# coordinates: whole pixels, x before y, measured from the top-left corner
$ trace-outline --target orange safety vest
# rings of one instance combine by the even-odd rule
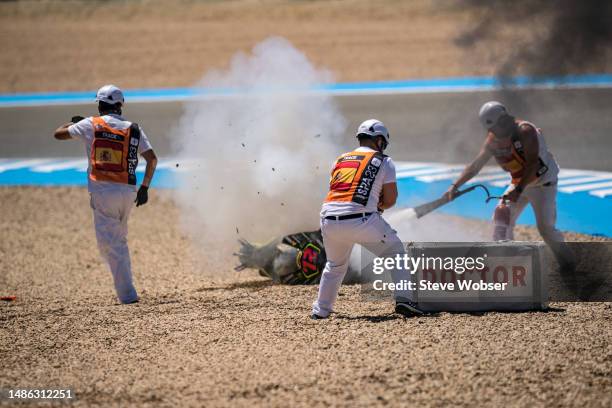
[[[133,122],[130,127],[123,130],[115,129],[108,125],[102,117],[93,117],[94,138],[92,143],[90,160],[91,166],[90,179],[96,181],[113,182],[134,185],[136,184],[136,170],[138,163],[138,148],[140,140],[140,127]]]
[[[500,167],[511,174],[512,179],[511,183],[515,185],[519,183],[523,177],[526,161],[524,157],[524,152],[522,144],[516,131],[510,137],[503,139],[495,138],[493,134],[489,133],[486,142],[486,147],[491,153]],[[549,170],[541,158],[539,158],[540,166],[535,176],[537,179]],[[519,122],[520,125],[525,122]],[[535,132],[539,132],[538,128]]]
[[[379,152],[365,152],[353,151],[341,155],[337,160],[331,174],[329,191],[324,202],[354,202],[366,206],[376,177],[379,172],[385,156]]]

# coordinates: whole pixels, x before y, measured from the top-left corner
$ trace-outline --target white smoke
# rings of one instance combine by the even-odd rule
[[[293,232],[318,229],[318,214],[326,189],[330,165],[340,152],[339,141],[348,124],[330,95],[311,92],[314,86],[333,81],[330,71],[314,67],[304,55],[283,38],[274,37],[257,44],[250,54],[238,53],[233,58],[228,70],[208,72],[198,85],[205,92],[212,89],[229,91],[225,96],[211,96],[188,102],[177,133],[179,149],[177,156],[190,166],[180,174],[177,200],[189,230],[202,241],[235,245],[238,236],[259,242]]]
[[[404,243],[411,242],[481,242],[490,240],[490,233],[482,229],[481,223],[474,224],[462,218],[443,215],[433,212],[421,219],[417,218],[414,208],[395,208],[384,213],[384,217],[392,228],[396,230],[399,237]],[[350,263],[354,271],[360,270],[363,265],[373,260],[374,254],[368,252],[364,254],[361,247],[356,246],[350,256]],[[359,276],[352,279],[358,280]]]
[[[426,215],[424,218],[418,219],[415,212],[412,208],[406,208],[402,209],[395,209],[389,212],[386,218],[392,227],[397,230],[399,238],[406,242],[480,242],[490,240],[490,234],[483,230],[481,226],[471,223],[467,220],[456,217],[445,216],[434,212]]]

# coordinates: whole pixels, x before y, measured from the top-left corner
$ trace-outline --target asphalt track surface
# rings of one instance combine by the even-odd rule
[[[352,130],[364,119],[374,117],[384,121],[390,129],[392,142],[389,154],[398,160],[430,161],[452,163],[463,163],[473,159],[485,135],[478,122],[477,113],[481,104],[490,99],[501,100],[517,116],[531,121],[543,129],[548,145],[562,167],[583,169],[612,171],[612,89],[606,88],[586,89],[553,89],[406,94],[335,96],[349,123],[344,142],[347,148],[354,145]],[[90,115],[96,112],[94,103],[90,105],[60,105],[0,108],[0,157],[84,157],[83,145],[79,143],[59,143],[52,138],[53,130],[74,115]],[[126,117],[141,124],[147,133],[158,155],[162,157],[172,156],[172,134],[183,112],[184,102],[147,102],[130,104],[128,100],[124,112]]]

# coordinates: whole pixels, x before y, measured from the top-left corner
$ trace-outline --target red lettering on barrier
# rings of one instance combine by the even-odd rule
[[[470,269],[466,271],[463,275],[465,275],[461,278],[464,280],[467,279],[471,281],[474,280],[481,280],[485,282],[487,282],[488,281],[487,276],[489,269],[486,265],[484,268],[480,269]],[[470,274],[469,278],[466,274]],[[480,278],[478,278],[478,273],[480,276]],[[474,274],[476,274],[476,277],[474,277]]]
[[[450,270],[446,269],[441,271],[441,282],[443,283],[447,283],[454,282],[455,280],[455,275],[456,277],[454,270]],[[449,279],[446,278],[448,277]]]
[[[427,280],[430,282],[436,282],[436,274],[434,269],[422,269],[422,274],[423,280]],[[429,277],[427,276],[428,274],[429,276]]]
[[[481,269],[468,269],[462,274],[458,274],[452,270],[448,269],[441,270],[431,269],[422,269],[422,279],[434,283],[449,283],[464,280],[475,281],[479,275],[481,280],[485,282],[504,283],[510,283],[509,269],[512,274],[512,285],[515,287],[523,287],[527,286],[526,279],[527,270],[525,266],[517,265],[509,266],[499,265],[493,268],[493,273],[491,274],[491,269],[487,266]]]
[[[508,273],[507,269],[503,266],[499,266],[495,268],[493,276],[494,278],[494,283],[507,283],[508,281]],[[503,274],[503,280],[500,280],[499,277],[500,272],[504,273]]]
[[[526,286],[525,277],[526,273],[526,269],[524,267],[520,266],[513,266],[512,268],[512,272],[513,286],[519,286],[519,282],[521,286]]]
[[[481,271],[481,280],[487,282],[487,275],[489,271],[489,267],[487,266],[485,266]]]

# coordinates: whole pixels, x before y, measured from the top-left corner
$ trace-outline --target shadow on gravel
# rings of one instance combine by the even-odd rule
[[[398,314],[393,313],[388,315],[378,316],[354,316],[338,315],[334,318],[355,321],[366,321],[372,323],[378,323],[396,320],[400,319],[407,320],[413,320],[434,317],[438,317],[439,315],[438,313],[434,313],[416,317],[408,318]]]
[[[378,323],[396,320],[404,317],[393,314],[389,315],[379,316],[350,316],[338,315],[334,318],[339,319],[354,321],[365,321],[373,323]]]
[[[456,315],[466,315],[479,317],[481,316],[485,316],[492,313],[501,314],[536,314],[545,313],[543,314],[550,313],[563,313],[567,309],[550,307],[544,310],[536,310],[514,311],[494,311],[472,312],[463,312],[449,311],[444,313]]]
[[[254,281],[249,281],[232,283],[228,285],[224,286],[212,287],[204,287],[196,289],[195,292],[202,292],[222,290],[248,289],[260,289],[274,285],[274,282],[270,280],[258,280]]]

